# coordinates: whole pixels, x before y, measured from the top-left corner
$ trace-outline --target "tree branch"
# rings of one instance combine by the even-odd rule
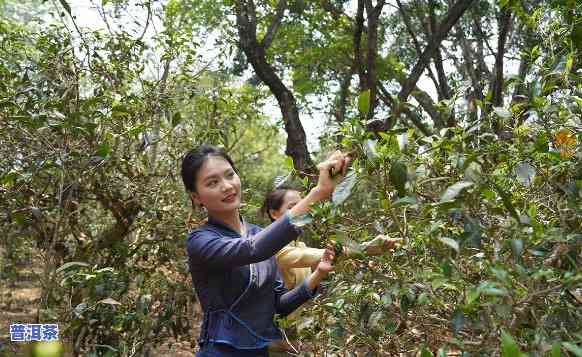
[[[133,224],[138,214],[141,210],[140,204],[133,198],[123,198],[119,192],[108,192],[97,184],[94,191],[97,199],[105,209],[109,210],[117,222],[102,231],[94,243],[94,247],[98,250],[110,247],[116,242],[122,240],[130,232],[130,228]]]
[[[294,97],[292,93],[285,85],[276,73],[274,69],[266,60],[265,49],[258,41],[256,35],[256,13],[255,6],[252,0],[238,0],[234,3],[237,22],[237,28],[241,47],[252,66],[256,74],[269,88],[277,100],[282,114],[283,120],[287,134],[286,154],[292,157],[295,169],[300,172],[310,172],[314,170],[314,166],[311,160],[307,147],[306,135],[300,120],[297,105]]]
[[[444,69],[442,55],[441,56],[440,45],[436,50],[433,59],[437,72],[439,82],[441,98],[450,99],[451,95],[450,90],[447,79]],[[437,27],[435,11],[436,4],[434,0],[429,0],[429,20],[430,32],[432,36],[438,31]]]
[[[503,9],[499,21],[499,25],[500,27],[498,39],[498,44],[495,62],[495,75],[492,87],[493,91],[492,104],[495,106],[503,106],[503,100],[502,94],[503,84],[503,75],[505,47],[507,37],[511,24],[512,15],[509,9]]]
[[[265,50],[269,47],[273,40],[277,30],[280,25],[286,9],[286,0],[279,0],[276,8],[276,12],[274,17],[268,28],[266,33],[261,43],[261,45]]]
[[[358,72],[360,90],[364,90],[365,78],[365,74],[364,69],[362,65],[361,52],[361,40],[363,29],[363,25],[364,19],[363,15],[364,11],[364,0],[358,0],[356,15],[355,20],[353,41],[354,49],[354,55],[353,70]]]
[[[378,92],[380,98],[387,106],[392,107],[393,107],[394,104],[391,97],[389,93],[382,83],[379,83],[378,86],[379,91]]]
[[[404,108],[401,112],[407,115],[407,116],[420,131],[426,136],[428,136],[432,135],[432,132],[426,127],[422,121],[422,117],[413,111],[408,108]]]
[[[503,105],[503,84],[504,80],[503,76],[504,62],[505,46],[509,30],[511,26],[511,21],[512,15],[509,8],[501,9],[501,13],[498,21],[499,25],[499,30],[497,51],[495,58],[495,75],[492,79],[493,83],[491,84],[492,92],[492,99],[491,104],[498,107]],[[501,129],[501,124],[499,119],[496,115],[492,120],[493,129],[497,134]]]
[[[489,36],[485,34],[482,28],[479,17],[474,14],[473,14],[472,18],[473,18],[474,27],[475,31],[479,34],[480,38],[480,40],[484,42],[487,48],[493,56],[495,52],[492,48],[488,40]]]
[[[459,28],[457,29],[456,34],[457,39],[460,43],[463,54],[464,61],[462,61],[466,72],[470,79],[474,89],[475,95],[479,100],[483,101],[484,98],[483,93],[483,88],[480,82],[480,76],[478,76],[477,72],[473,65],[474,61],[472,51],[469,46],[464,35]]]
[[[341,123],[344,121],[347,104],[347,97],[348,99],[350,85],[353,73],[351,69],[345,73],[340,82],[340,87],[336,104],[335,117],[337,123]]]
[[[400,102],[393,112],[393,114],[384,120],[382,127],[386,130],[395,125],[400,113],[407,113],[415,125],[424,133],[431,132],[425,127],[420,118],[406,108],[404,104],[414,89],[422,73],[428,64],[430,59],[434,56],[441,43],[454,25],[475,0],[458,0],[449,10],[443,22],[437,27],[438,31],[432,35],[430,41],[413,68],[410,74],[404,83],[398,96]]]
[[[366,85],[366,89],[370,89],[369,104],[369,108],[367,116],[367,120],[373,117],[376,104],[376,88],[377,84],[376,61],[377,54],[378,28],[378,20],[384,4],[384,0],[378,0],[376,7],[372,5],[372,0],[365,0],[365,5],[367,16],[367,23],[368,27],[367,38],[367,62]]]
[[[408,32],[411,37],[412,40],[417,53],[420,56],[422,52],[421,47],[414,32],[413,33],[412,27],[409,16],[408,15],[403,6],[400,0],[396,0],[397,6],[400,13],[402,17]]]
[[[438,112],[434,106],[431,98],[427,93],[415,87],[416,88],[413,94],[422,106],[431,116],[435,122],[439,121],[440,117]],[[430,130],[423,124],[421,119],[417,114],[406,108],[401,112],[407,115],[416,127],[423,133],[428,136],[432,134]],[[394,109],[394,103],[390,95],[384,86],[380,82],[378,85],[378,90],[379,98],[390,108]],[[378,127],[376,126],[378,121],[374,121],[369,127],[369,131],[384,131],[385,129],[381,123]],[[426,108],[422,105],[426,105]],[[419,98],[416,97],[418,94]]]
[[[519,66],[518,73],[519,82],[515,88],[512,96],[511,103],[513,105],[520,102],[524,103],[523,102],[527,103],[527,101],[524,101],[524,95],[526,91],[525,79],[528,72],[531,66],[531,61],[530,56],[526,53],[522,53]],[[533,40],[532,32],[530,28],[524,25],[519,30],[524,31],[523,36],[524,41],[523,48],[531,48]],[[522,114],[517,118],[516,126],[522,124],[526,117],[527,108],[523,108]]]
[[[478,48],[478,52],[473,54],[473,58],[475,58],[477,62],[478,66],[478,70],[486,75],[492,82],[492,75],[485,61],[486,56],[483,52],[483,45],[484,43],[490,52],[490,55],[494,56],[495,52],[492,50],[491,46],[487,37],[486,38],[482,38],[477,42]],[[472,28],[475,33],[482,37],[485,35],[481,27],[482,27],[478,17],[473,14],[473,24]]]
[[[441,128],[445,128],[446,124],[441,117],[441,115],[436,108],[432,99],[429,94],[417,87],[416,86],[412,93],[412,95],[420,105],[424,111],[426,111],[434,122],[436,127]]]
[[[151,1],[148,1],[147,3],[148,15],[147,13],[146,23],[144,27],[143,31],[140,36],[139,35],[138,41],[141,41],[144,37],[146,33],[149,26],[152,13],[151,5]]]
[[[412,39],[418,57],[420,57],[422,53],[421,47],[417,39],[417,37],[412,28],[412,24],[408,15],[400,1],[401,0],[396,0],[398,7],[399,12],[400,12],[408,32]],[[441,95],[440,90],[440,86],[432,70],[428,64],[426,64],[426,69],[427,67],[429,77],[430,77],[434,84],[436,89],[440,97]]]
[[[443,23],[438,26],[438,31],[432,37],[428,45],[420,57],[410,74],[405,85],[401,90],[399,94],[399,98],[401,102],[406,101],[420,77],[430,58],[434,56],[435,52],[438,48],[453,26],[470,6],[476,0],[458,0],[449,10]]]

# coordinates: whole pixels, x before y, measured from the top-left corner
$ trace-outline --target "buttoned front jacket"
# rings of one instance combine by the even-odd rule
[[[302,233],[301,229],[292,224],[289,213],[265,228],[243,222],[247,234],[243,237],[237,232],[211,217],[206,224],[190,232],[187,243],[188,258],[193,284],[204,313],[199,342],[201,346],[214,343],[224,343],[238,349],[254,349],[266,347],[271,341],[281,339],[281,334],[274,321],[275,313],[285,317],[313,296],[315,292],[308,288],[305,281],[291,290],[286,289],[279,275],[274,255],[282,248],[295,239]]]

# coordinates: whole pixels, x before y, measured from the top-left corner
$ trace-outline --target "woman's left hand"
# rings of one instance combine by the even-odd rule
[[[327,245],[325,250],[321,259],[318,265],[317,266],[316,271],[326,274],[332,271],[333,271],[334,267],[333,266],[333,262],[335,255],[333,248],[331,245]]]
[[[328,245],[325,250],[323,254],[321,259],[316,268],[313,272],[307,279],[307,287],[312,290],[316,288],[329,272],[333,271],[333,261],[335,254],[332,246]]]
[[[395,248],[402,244],[402,239],[398,238],[390,238],[385,235],[378,235],[377,237],[370,241],[363,243],[362,245],[364,253],[369,256],[386,254],[386,252]]]

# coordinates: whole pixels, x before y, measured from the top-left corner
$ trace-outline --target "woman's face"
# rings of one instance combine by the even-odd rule
[[[240,207],[241,201],[241,180],[227,160],[219,156],[209,156],[200,169],[197,176],[195,186],[197,191],[191,194],[195,204],[203,205],[210,214],[220,214],[232,212]]]
[[[277,219],[284,215],[285,212],[290,209],[298,203],[301,199],[299,192],[294,190],[287,190],[283,199],[283,202],[280,208],[276,210],[272,209],[270,212],[272,218]]]

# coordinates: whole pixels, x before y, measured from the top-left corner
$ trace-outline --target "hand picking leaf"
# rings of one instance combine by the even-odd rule
[[[370,241],[361,244],[364,252],[368,255],[378,255],[382,254],[388,250],[393,249],[397,247],[402,243],[402,239],[398,238],[390,238],[389,236],[380,234],[375,237],[375,238]]]

